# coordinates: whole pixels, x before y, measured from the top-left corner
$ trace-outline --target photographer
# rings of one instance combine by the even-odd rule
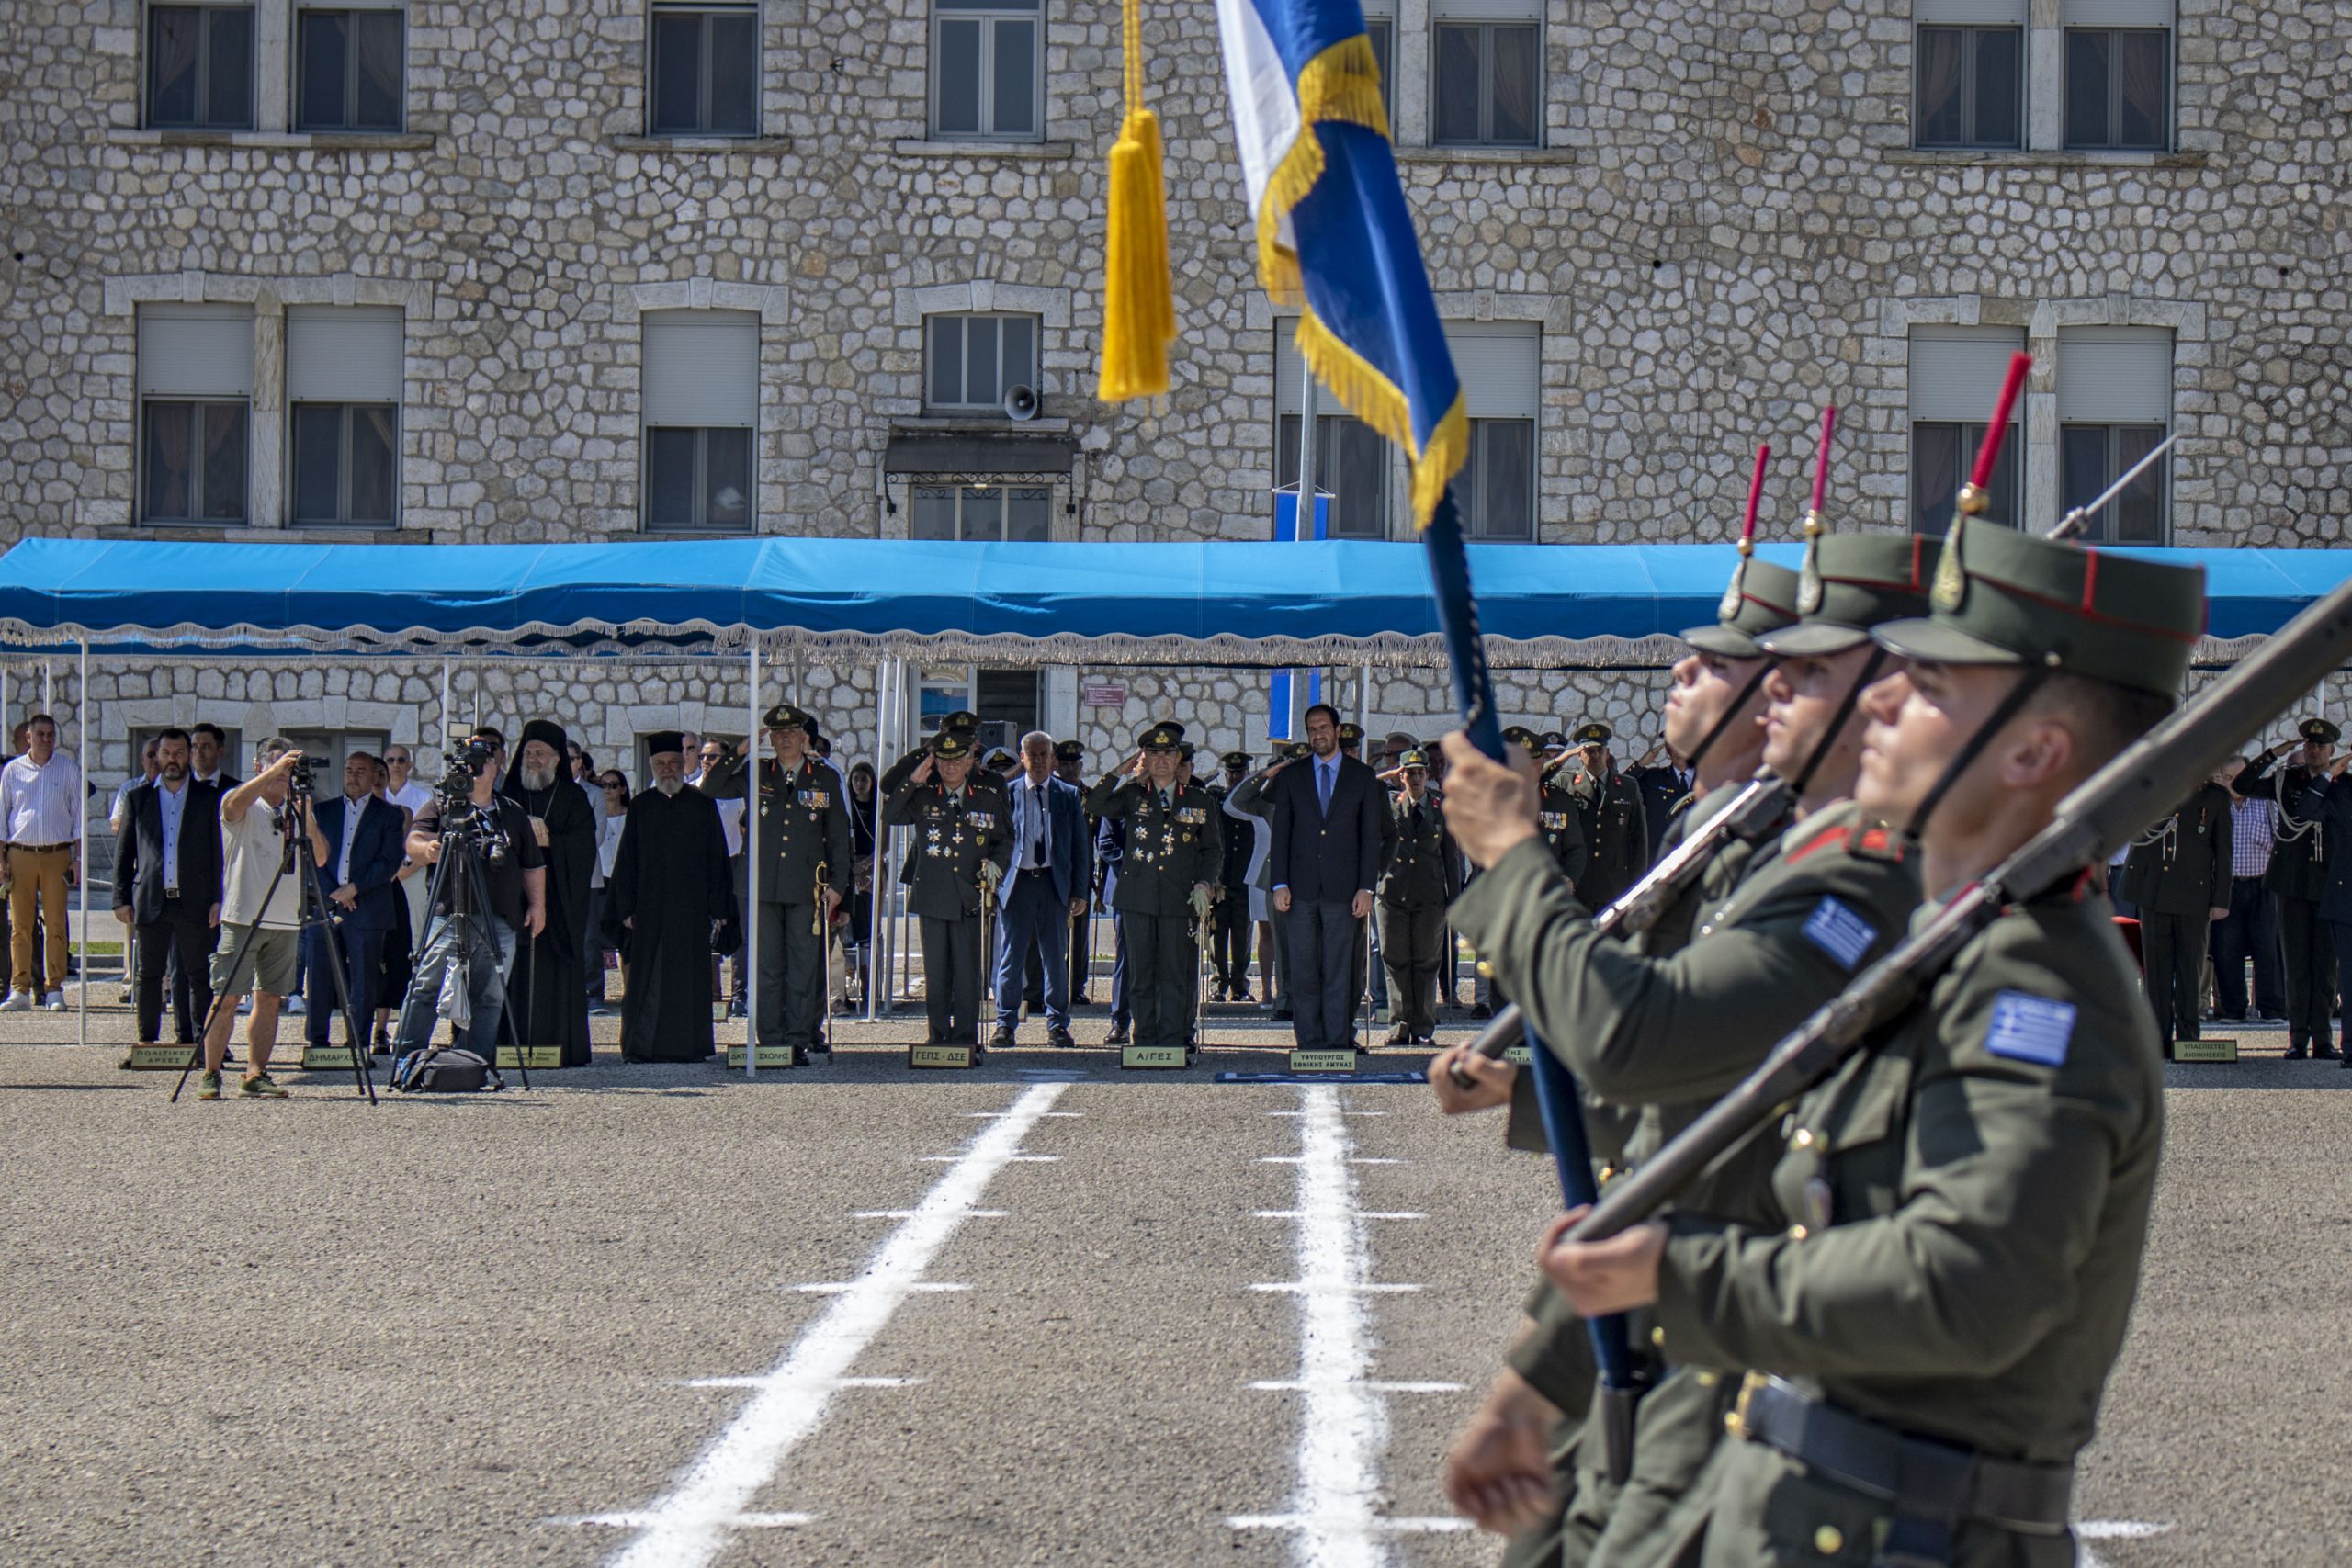
[[[276,736],[262,742],[257,752],[265,767],[253,780],[235,785],[220,803],[219,815],[226,863],[221,901],[220,942],[211,956],[210,984],[217,998],[203,1037],[205,1066],[198,1099],[219,1100],[227,1043],[241,998],[252,993],[254,1009],[247,1031],[248,1063],[241,1091],[254,1098],[286,1098],[266,1073],[276,1039],[281,998],[294,990],[300,910],[299,882],[291,872],[281,872],[289,858],[285,819],[292,776],[303,758],[288,741]],[[305,804],[300,817],[311,856],[323,857],[328,848]]]
[[[470,1027],[479,1020],[484,1046],[494,1038],[520,931],[536,936],[545,928],[545,858],[522,806],[495,793],[495,750],[479,739],[472,743],[416,818],[406,847],[413,861],[437,868],[446,852],[460,855],[479,868],[489,908],[477,908],[469,888],[454,881],[473,874],[461,860],[444,876],[399,1024],[397,1051],[403,1054],[424,1045],[435,1024],[444,979],[450,968],[463,963],[468,971],[467,1023],[456,1026],[458,1043],[471,1045]],[[471,952],[460,952],[460,929],[451,916],[461,908],[472,919]],[[495,1048],[477,1050],[488,1060]]]

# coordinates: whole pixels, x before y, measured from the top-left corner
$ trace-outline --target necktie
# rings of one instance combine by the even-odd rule
[[[1335,770],[1327,764],[1318,763],[1317,768],[1319,802],[1322,811],[1328,815],[1335,781],[1334,775]]]

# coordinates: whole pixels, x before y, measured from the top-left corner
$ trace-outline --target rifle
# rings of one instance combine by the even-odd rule
[[[1648,931],[1726,845],[1762,838],[1785,819],[1794,799],[1789,783],[1767,772],[1747,782],[1726,807],[1681,840],[1625,893],[1593,918],[1593,929],[1604,936],[1629,938]],[[1525,1037],[1525,1019],[1519,1003],[1508,1004],[1472,1042],[1469,1051],[1497,1060]],[[1458,1087],[1468,1089],[1476,1082],[1457,1066],[1449,1070]]]
[[[2007,904],[2036,896],[2106,858],[2148,824],[2169,812],[2246,741],[2352,656],[2352,582],[2346,582],[2306,609],[2261,649],[2115,757],[2060,802],[2052,820],[1777,1044],[1761,1066],[1647,1161],[1620,1179],[1566,1237],[1576,1242],[1603,1241],[1651,1218],[1691,1179],[1739,1146],[1862,1047],[1866,1036],[1911,1005]]]

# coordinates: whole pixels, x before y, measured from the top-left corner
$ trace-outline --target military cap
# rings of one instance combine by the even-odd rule
[[[963,759],[970,756],[974,748],[973,737],[962,729],[943,728],[931,739],[930,748],[935,757],[944,760]]]
[[[769,730],[784,730],[813,728],[813,721],[808,714],[789,703],[777,703],[766,710],[763,721],[763,728]]]
[[[968,710],[959,710],[947,714],[941,721],[940,728],[941,731],[955,730],[968,734],[976,733],[979,723],[978,715]]]
[[[1182,747],[1182,727],[1164,720],[1146,730],[1139,741],[1140,750],[1148,752],[1180,752]]]
[[[1189,762],[1195,757],[1197,748],[1193,742],[1186,740],[1179,743],[1177,750],[1180,760]]]
[[[1247,768],[1250,761],[1250,753],[1242,750],[1232,750],[1222,753],[1219,759],[1222,765],[1227,768]]]
[[[1016,761],[1013,753],[1005,748],[1000,746],[991,749],[983,759],[982,765],[992,770],[1001,765],[1012,765]]]
[[[2169,697],[2178,696],[2192,651],[2206,625],[2204,571],[2043,538],[1974,517],[1963,517],[1948,537],[1939,562],[1926,617],[1891,622],[1873,628],[1872,637],[1892,652],[1921,660],[1951,664],[2037,664]]]
[[[1272,744],[1276,760],[1294,760],[1309,754],[1311,749],[1304,740],[1289,738],[1276,738]]]
[[[1364,732],[1362,727],[1352,722],[1341,722],[1337,728],[1337,734],[1340,740],[1343,745],[1353,746],[1361,745],[1364,738]]]
[[[1427,754],[1422,750],[1417,748],[1403,751],[1398,766],[1403,769],[1427,771],[1430,765]]]
[[[646,739],[649,756],[684,751],[684,734],[674,729],[650,733]]]
[[[2334,744],[2341,739],[2341,732],[2337,726],[2323,717],[2313,716],[2303,721],[2299,727],[2299,734],[2305,741],[2328,744]]]
[[[1597,745],[1605,745],[1614,739],[1613,729],[1603,721],[1592,720],[1580,725],[1574,730],[1572,738],[1577,746]]]
[[[1557,731],[1544,732],[1541,739],[1541,747],[1547,751],[1566,750],[1569,744],[1566,733]]]
[[[1501,738],[1505,742],[1519,745],[1532,755],[1540,753],[1543,742],[1540,737],[1534,732],[1523,726],[1511,726],[1502,729]]]
[[[1796,573],[1760,559],[1743,558],[1719,606],[1717,623],[1683,631],[1682,639],[1700,650],[1728,658],[1751,659],[1764,656],[1757,638],[1760,633],[1789,626],[1798,618],[1799,579]]]
[[[1060,761],[1080,761],[1085,754],[1085,745],[1075,739],[1066,739],[1056,745],[1054,756]]]
[[[1186,727],[1182,722],[1170,718],[1158,721],[1154,728],[1162,728],[1170,732],[1177,740],[1182,741],[1186,734]]]
[[[1809,545],[1801,574],[1798,604],[1801,619],[1793,626],[1763,631],[1755,639],[1769,654],[1807,658],[1841,652],[1869,641],[1871,628],[1886,622],[1926,615],[1928,595],[1941,552],[1941,542],[1924,536],[1880,535],[1817,536]]]

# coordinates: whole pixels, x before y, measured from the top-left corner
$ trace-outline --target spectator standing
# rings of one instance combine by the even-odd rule
[[[198,781],[212,786],[224,796],[242,781],[225,769],[226,735],[219,726],[209,721],[201,721],[189,728],[191,749],[191,774]]]
[[[1053,738],[1035,730],[1021,739],[1022,769],[1008,783],[1008,801],[1012,846],[1008,873],[997,889],[1001,913],[994,977],[996,1017],[990,1049],[1010,1049],[1014,1043],[1016,1008],[1025,968],[1033,960],[1042,967],[1042,998],[1048,1025],[1048,1044],[1062,1048],[1076,1044],[1069,1032],[1069,919],[1083,911],[1091,881],[1091,862],[1080,792],[1056,775]]]
[[[612,1013],[605,985],[606,955],[615,947],[607,930],[610,905],[609,884],[620,841],[629,798],[627,779],[616,769],[605,770],[597,781],[601,803],[596,855],[591,885],[588,938],[591,954],[586,984],[592,1016],[608,1016]]]
[[[127,778],[116,794],[108,817],[108,830],[119,837],[124,826],[126,799],[131,790],[143,783],[152,784],[160,774],[157,740],[152,736],[141,749],[141,772]],[[136,971],[138,944],[134,930],[128,938],[123,971],[124,982],[119,1000],[126,1005],[132,1004],[134,998],[133,983]],[[112,874],[119,880],[121,874],[119,866]]]
[[[1396,793],[1385,797],[1385,806],[1397,828],[1378,886],[1383,954],[1388,976],[1392,1031],[1386,1042],[1392,1045],[1433,1044],[1438,976],[1447,907],[1460,890],[1459,856],[1443,821],[1435,792],[1428,786],[1427,756],[1417,749],[1401,752]]]
[[[1306,724],[1311,756],[1306,766],[1283,770],[1274,780],[1270,868],[1273,907],[1287,916],[1288,975],[1295,1042],[1300,1050],[1344,1049],[1352,1045],[1351,982],[1356,933],[1372,910],[1382,840],[1380,784],[1368,765],[1339,755],[1339,715],[1331,705],[1317,704],[1307,711]]]
[[[0,769],[0,829],[5,831],[11,934],[12,985],[0,1010],[28,1010],[37,1004],[54,1013],[65,1010],[62,979],[67,971],[68,890],[79,882],[78,844],[84,783],[74,759],[58,751],[56,721],[43,713],[27,720],[25,751]],[[34,951],[37,928],[42,928],[42,968],[48,989],[35,993]]]
[[[438,1018],[436,1003],[447,970],[462,960],[467,965],[468,987],[464,1023],[453,1022],[453,1039],[488,1059],[493,1057],[497,1025],[520,934],[537,935],[546,924],[546,874],[544,855],[522,806],[496,793],[498,759],[504,743],[494,732],[478,731],[476,738],[492,745],[491,755],[476,766],[469,798],[469,811],[494,815],[509,851],[498,864],[479,859],[489,909],[471,909],[471,952],[462,953],[449,890],[446,884],[415,964],[429,983],[423,988],[413,985],[402,1008],[396,1049],[412,1051],[426,1043]],[[442,850],[441,805],[437,799],[429,802],[413,822],[406,847],[409,857],[428,865],[438,864]]]
[[[2285,1010],[2276,907],[2266,883],[2276,830],[2277,810],[2271,799],[2241,797],[2233,786],[2247,766],[2247,758],[2233,758],[2216,777],[2231,792],[2232,873],[2225,906],[2229,913],[2214,924],[2211,937],[2218,1013],[2222,1021],[2283,1021]],[[2250,958],[2254,974],[2253,1006],[2249,1009],[2245,970]]]
[[[204,1035],[205,1067],[197,1099],[216,1101],[220,1095],[220,1071],[239,1003],[249,993],[254,1000],[247,1033],[248,1055],[243,1092],[251,1097],[283,1099],[286,1092],[268,1078],[267,1069],[276,1041],[280,998],[293,991],[300,921],[298,885],[291,874],[282,874],[289,776],[297,756],[289,741],[272,736],[256,752],[262,767],[253,781],[234,786],[220,803],[220,837],[225,863],[220,943],[213,952],[209,978],[219,998]],[[302,824],[314,855],[325,846],[313,822]]]
[[[872,762],[861,761],[853,764],[846,774],[846,797],[849,807],[853,852],[853,897],[845,942],[856,969],[856,996],[862,999],[869,994],[870,975],[868,945],[872,926],[879,800],[876,772]]]
[[[320,837],[314,857],[325,892],[330,924],[306,931],[309,998],[306,1018],[308,1044],[320,1050],[328,1046],[331,1024],[338,1010],[332,964],[341,964],[352,1010],[345,1022],[348,1047],[356,1052],[372,1048],[365,1035],[374,1010],[382,946],[391,927],[404,913],[397,879],[404,859],[408,820],[399,807],[375,795],[377,759],[364,751],[352,751],[345,760],[341,795],[315,803],[311,815]]]
[[[195,1046],[212,1002],[207,974],[221,916],[222,849],[218,793],[190,777],[190,737],[176,728],[157,737],[158,777],[131,787],[121,809],[114,860],[113,903],[116,918],[136,937],[138,1041],[144,1045],[158,1043],[167,967],[173,971],[172,996],[177,1044]]]

